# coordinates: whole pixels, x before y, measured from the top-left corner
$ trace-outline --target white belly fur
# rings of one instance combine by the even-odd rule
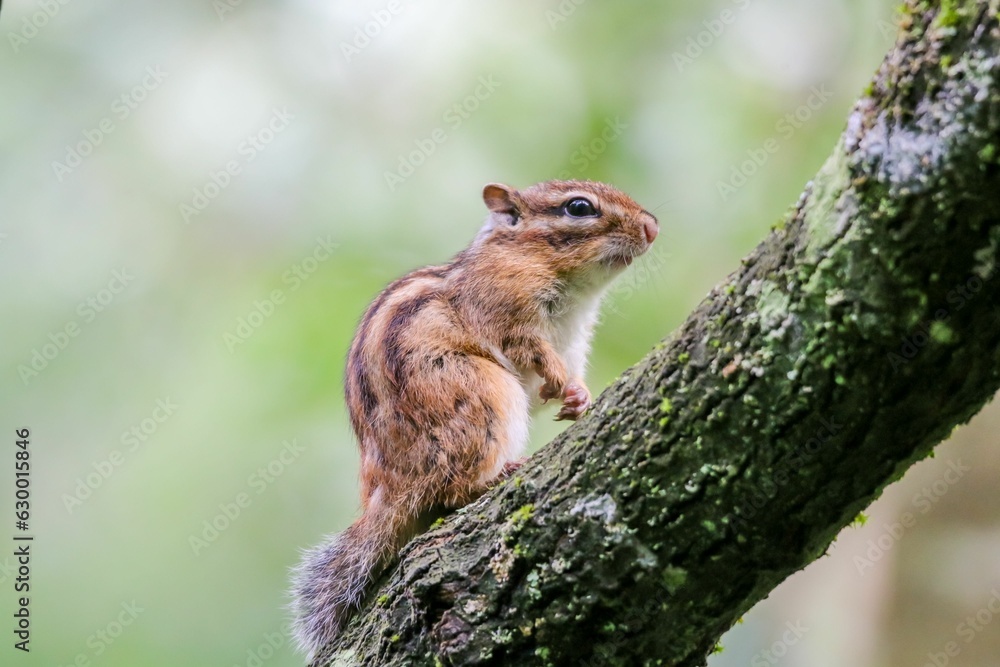
[[[550,341],[566,365],[569,378],[583,380],[594,327],[598,319],[600,303],[607,287],[602,286],[568,297],[577,300],[563,315],[553,318]],[[503,446],[492,469],[483,472],[481,481],[485,482],[496,478],[507,462],[519,459],[523,454],[529,438],[530,413],[543,405],[538,395],[542,380],[534,372],[530,372],[518,379],[516,373],[501,373],[509,387],[504,393],[507,398],[506,412],[507,418],[503,426],[505,437],[498,438]],[[507,360],[499,351],[495,351],[502,363]],[[504,367],[513,370],[508,360]]]
[[[553,317],[550,341],[564,362],[570,379],[584,379],[594,327],[598,319],[600,304],[606,290],[606,285],[574,295],[569,295],[565,298],[574,299],[576,303],[565,309],[565,314]],[[543,405],[538,393],[543,381],[535,373],[530,373],[526,379],[525,388],[531,401],[532,410],[536,410]]]
[[[523,386],[515,376],[505,371],[498,371],[497,378],[507,385],[503,392],[505,403],[500,412],[504,420],[497,426],[502,432],[497,434],[497,440],[501,447],[497,454],[494,464],[490,469],[484,470],[480,476],[479,483],[486,483],[495,479],[501,472],[506,463],[520,458],[524,453],[529,437],[530,418],[528,397]]]

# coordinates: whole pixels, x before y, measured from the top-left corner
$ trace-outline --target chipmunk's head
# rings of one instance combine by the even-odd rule
[[[491,214],[476,240],[476,244],[511,244],[535,256],[543,256],[560,275],[604,275],[610,277],[629,265],[633,259],[646,251],[658,234],[658,223],[655,217],[622,192],[611,186],[599,182],[573,180],[543,182],[519,191],[506,185],[493,183],[484,186],[483,199]]]

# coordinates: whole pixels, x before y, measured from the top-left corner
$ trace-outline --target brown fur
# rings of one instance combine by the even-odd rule
[[[492,215],[471,245],[448,264],[420,269],[390,284],[369,307],[360,324],[348,356],[345,390],[352,426],[360,442],[363,515],[353,526],[307,554],[297,573],[295,592],[296,629],[302,646],[311,652],[331,641],[362,600],[367,585],[422,526],[422,520],[436,508],[456,508],[468,503],[516,466],[527,428],[528,393],[564,400],[558,417],[576,419],[590,401],[581,375],[600,292],[620,270],[649,247],[657,231],[656,218],[612,186],[588,181],[550,181],[519,191],[493,183],[482,194]],[[577,219],[566,214],[565,203],[581,196],[596,206],[597,216]]]

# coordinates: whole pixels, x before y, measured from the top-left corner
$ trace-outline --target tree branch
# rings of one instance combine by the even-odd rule
[[[516,476],[411,543],[343,635],[314,664],[318,665],[702,665],[724,631],[784,579],[823,554],[840,529],[959,424],[971,418],[1000,386],[1000,281],[995,279],[1000,241],[1000,35],[997,0],[936,3],[909,1],[899,40],[854,108],[838,146],[787,217],[695,311],[681,327],[598,398],[591,412],[530,460]]]

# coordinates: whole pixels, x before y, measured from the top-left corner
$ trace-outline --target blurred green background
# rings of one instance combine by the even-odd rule
[[[284,633],[287,575],[300,550],[349,525],[357,511],[357,457],[341,394],[343,363],[355,323],[380,287],[416,266],[443,261],[470,241],[485,216],[480,190],[490,180],[521,186],[559,176],[608,180],[657,213],[663,229],[654,249],[613,290],[596,338],[589,384],[597,392],[674,328],[791,205],[832,148],[852,105],[895,37],[893,3],[827,0],[711,2],[333,2],[222,0],[199,2],[100,4],[40,0],[3,3],[0,214],[0,308],[3,313],[0,388],[7,457],[0,511],[11,517],[14,428],[31,428],[33,499],[32,639],[28,656],[14,650],[9,628],[0,654],[3,665],[299,665]],[[923,665],[953,641],[952,665],[998,665],[1000,622],[981,623],[970,640],[959,624],[987,607],[1000,585],[996,443],[1000,413],[990,407],[873,506],[867,526],[847,529],[829,556],[788,581],[726,636],[711,665]],[[6,626],[14,610],[12,549],[3,548],[0,564]],[[534,448],[559,431],[547,412],[536,421]],[[917,518],[902,534],[890,528],[907,510]],[[952,483],[945,475],[955,461],[970,469]]]

